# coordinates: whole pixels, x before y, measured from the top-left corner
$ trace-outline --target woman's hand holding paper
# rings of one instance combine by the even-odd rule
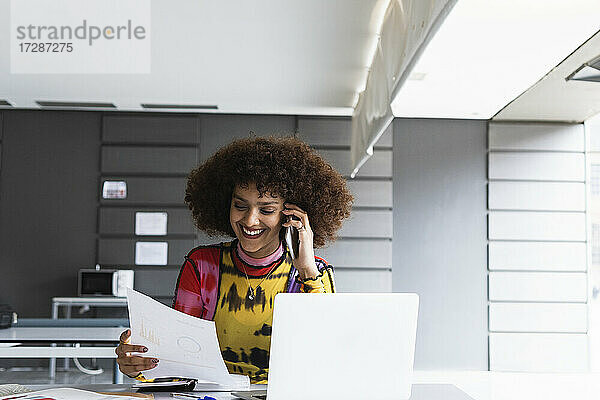
[[[130,354],[133,352],[142,353],[149,351],[145,346],[142,346],[129,344],[131,334],[131,330],[128,329],[122,333],[120,337],[120,342],[114,351],[117,355],[117,362],[122,373],[132,378],[139,376],[142,371],[154,368],[158,365],[159,360],[155,358],[143,357]]]

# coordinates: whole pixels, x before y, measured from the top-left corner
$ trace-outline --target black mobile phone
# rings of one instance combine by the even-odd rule
[[[285,237],[286,243],[291,255],[292,259],[294,259],[298,256],[299,250],[299,235],[297,229],[294,227],[290,226],[286,228]]]

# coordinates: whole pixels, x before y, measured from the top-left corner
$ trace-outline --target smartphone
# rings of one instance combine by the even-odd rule
[[[294,227],[290,226],[286,228],[285,237],[286,243],[291,255],[292,259],[297,258],[299,251],[299,235],[297,229]]]

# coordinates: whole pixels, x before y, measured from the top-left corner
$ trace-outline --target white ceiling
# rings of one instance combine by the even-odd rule
[[[459,0],[417,63],[411,76],[392,103],[394,116],[412,117],[490,119],[514,99],[533,85],[600,29],[600,0]],[[555,88],[534,99],[518,111],[515,104],[510,106],[514,112],[511,116],[519,119],[531,116],[533,120],[542,114],[536,114],[536,102],[554,100],[562,96],[562,92],[554,92]]]
[[[387,0],[264,0],[240,1],[190,0],[180,1],[152,0],[152,65],[150,74],[95,74],[10,74],[9,31],[3,28],[0,34],[0,99],[6,99],[17,107],[36,108],[35,100],[114,103],[120,110],[139,110],[142,103],[219,105],[218,112],[335,115],[351,115],[356,93],[364,85],[381,14],[387,5]],[[0,26],[9,27],[10,0],[0,0]]]
[[[564,80],[582,65],[600,56],[600,31],[574,52],[538,82],[518,97],[503,109],[495,116],[493,120],[525,120],[582,122],[595,115],[600,113],[600,82],[572,81]]]
[[[36,100],[114,103],[120,111],[141,110],[141,103],[218,105],[218,112],[242,113],[333,115],[351,115],[358,91],[363,89],[381,19],[389,0],[234,0],[224,1],[202,0],[152,0],[152,74],[10,74],[8,28],[0,33],[0,97],[21,108],[38,108]],[[489,119],[503,119],[580,121],[600,111],[600,83],[564,82],[564,78],[585,61],[600,55],[600,35],[578,48],[600,29],[600,0],[459,0],[413,70],[412,78],[407,81],[392,104],[395,116],[412,117]],[[0,0],[0,25],[9,27],[10,0]]]

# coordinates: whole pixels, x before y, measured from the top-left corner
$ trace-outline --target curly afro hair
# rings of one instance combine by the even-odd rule
[[[313,245],[318,248],[336,240],[335,235],[345,218],[349,217],[353,201],[353,197],[347,188],[345,179],[320,156],[304,142],[293,137],[251,137],[236,140],[218,150],[213,156],[190,172],[187,182],[185,201],[191,211],[196,227],[212,236],[224,235],[235,236],[229,220],[230,204],[234,188],[238,185],[243,186],[254,183],[261,196],[267,193],[272,196],[281,198],[300,207],[308,214],[313,232]]]

